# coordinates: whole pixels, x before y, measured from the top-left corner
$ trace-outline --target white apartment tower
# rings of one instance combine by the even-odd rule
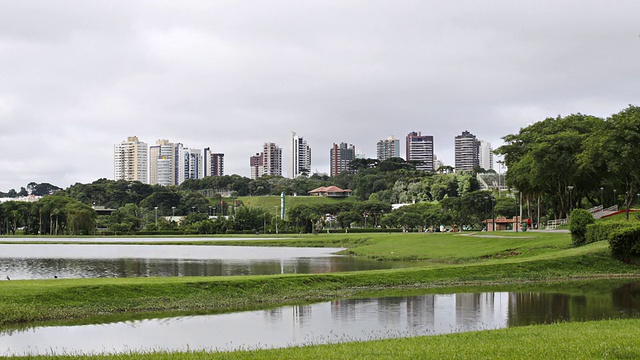
[[[311,150],[306,141],[303,137],[298,136],[295,132],[291,132],[291,159],[289,173],[289,178],[295,178],[306,172],[307,176],[311,170]]]
[[[486,170],[493,169],[493,150],[490,143],[482,140],[480,140],[479,145],[479,163],[480,167]]]
[[[135,136],[127,137],[127,140],[114,146],[114,180],[138,181],[143,183],[147,183],[147,170],[148,148],[147,144],[141,141]]]
[[[400,157],[400,150],[399,139],[397,139],[393,136],[389,136],[386,140],[382,140],[378,141],[377,146],[377,159],[381,161],[386,160],[392,158]]]

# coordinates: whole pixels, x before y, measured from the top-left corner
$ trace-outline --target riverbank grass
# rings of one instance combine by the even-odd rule
[[[323,345],[317,345],[280,349],[225,352],[216,352],[198,351],[175,353],[162,352],[130,353],[108,355],[80,356],[89,359],[131,359],[136,360],[159,359],[295,359],[348,359],[352,360],[369,359],[635,359],[640,358],[640,319],[610,320],[586,322],[562,323],[443,335]],[[14,359],[76,359],[81,357],[67,356],[33,356]]]

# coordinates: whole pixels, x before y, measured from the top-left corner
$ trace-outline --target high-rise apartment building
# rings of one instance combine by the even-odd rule
[[[172,143],[165,139],[156,141],[156,145],[149,147],[149,183],[153,185],[157,184],[165,186],[178,185],[185,180],[184,161],[184,156],[183,145],[179,143]]]
[[[282,176],[282,149],[275,144],[276,143],[264,143],[263,151],[250,158],[251,174],[252,179],[265,175]]]
[[[334,143],[330,151],[330,176],[336,176],[345,171],[349,171],[350,162],[356,158],[356,150],[355,146],[351,144],[341,143],[338,145]]]
[[[394,137],[395,136],[391,136],[384,140],[378,141],[377,146],[377,159],[381,161],[386,160],[391,158],[400,157],[400,149],[399,140]]]
[[[306,172],[307,175],[311,172],[311,150],[308,145],[306,140],[299,136],[295,132],[291,132],[291,159],[289,171],[289,178],[295,178]]]
[[[410,132],[406,138],[406,162],[416,162],[416,169],[427,171],[434,171],[434,141],[433,136],[421,135],[421,132]]]
[[[212,153],[210,148],[204,148],[204,176],[224,176],[224,153]]]
[[[147,144],[141,141],[135,136],[127,137],[127,140],[114,146],[114,180],[139,181],[143,183],[147,183],[147,170],[148,148]]]
[[[494,168],[493,163],[493,150],[490,143],[482,140],[480,140],[479,145],[479,166],[485,170],[489,170]]]
[[[181,184],[184,180],[193,179],[202,179],[204,176],[204,161],[201,149],[191,149],[187,148],[183,149],[182,156],[182,162],[181,166],[183,175],[180,182]]]
[[[264,175],[282,176],[282,149],[274,143],[264,143],[263,149]]]
[[[250,157],[250,161],[251,173],[250,178],[252,179],[256,179],[261,176],[264,172],[264,168],[263,164],[264,162],[263,157],[263,153],[256,153],[256,155]]]
[[[465,130],[462,134],[455,137],[455,171],[472,171],[477,166],[479,166],[479,142],[476,137],[476,136]]]

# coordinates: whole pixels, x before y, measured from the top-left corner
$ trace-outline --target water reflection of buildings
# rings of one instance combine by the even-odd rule
[[[429,333],[442,333],[454,331],[458,329],[491,328],[505,327],[508,313],[508,293],[483,293],[481,294],[449,294],[427,295],[411,297],[397,297],[363,300],[338,300],[331,303],[332,320],[345,322],[360,321],[364,318],[369,318],[376,323],[376,328],[402,328],[409,332],[424,333],[425,329]]]

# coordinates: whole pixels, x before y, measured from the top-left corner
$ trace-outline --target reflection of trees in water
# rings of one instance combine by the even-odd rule
[[[104,277],[156,277],[179,276],[207,276],[266,275],[286,273],[297,273],[302,274],[353,271],[376,269],[385,269],[394,267],[392,263],[348,257],[321,257],[319,258],[304,258],[264,260],[252,260],[248,259],[230,260],[148,259],[132,258],[104,259],[3,259],[0,270],[14,279],[51,278],[55,276],[59,278]]]
[[[636,312],[640,311],[640,282],[636,282],[623,285],[613,290],[612,297],[613,304],[622,311],[627,310],[631,310]]]
[[[632,315],[637,317],[640,313],[640,283],[631,283],[614,289],[607,293],[600,292],[595,294],[579,295],[552,293],[540,293],[536,292],[524,293],[509,293],[510,300],[508,322],[509,326],[516,326],[557,322],[562,321],[579,321],[626,317]]]

